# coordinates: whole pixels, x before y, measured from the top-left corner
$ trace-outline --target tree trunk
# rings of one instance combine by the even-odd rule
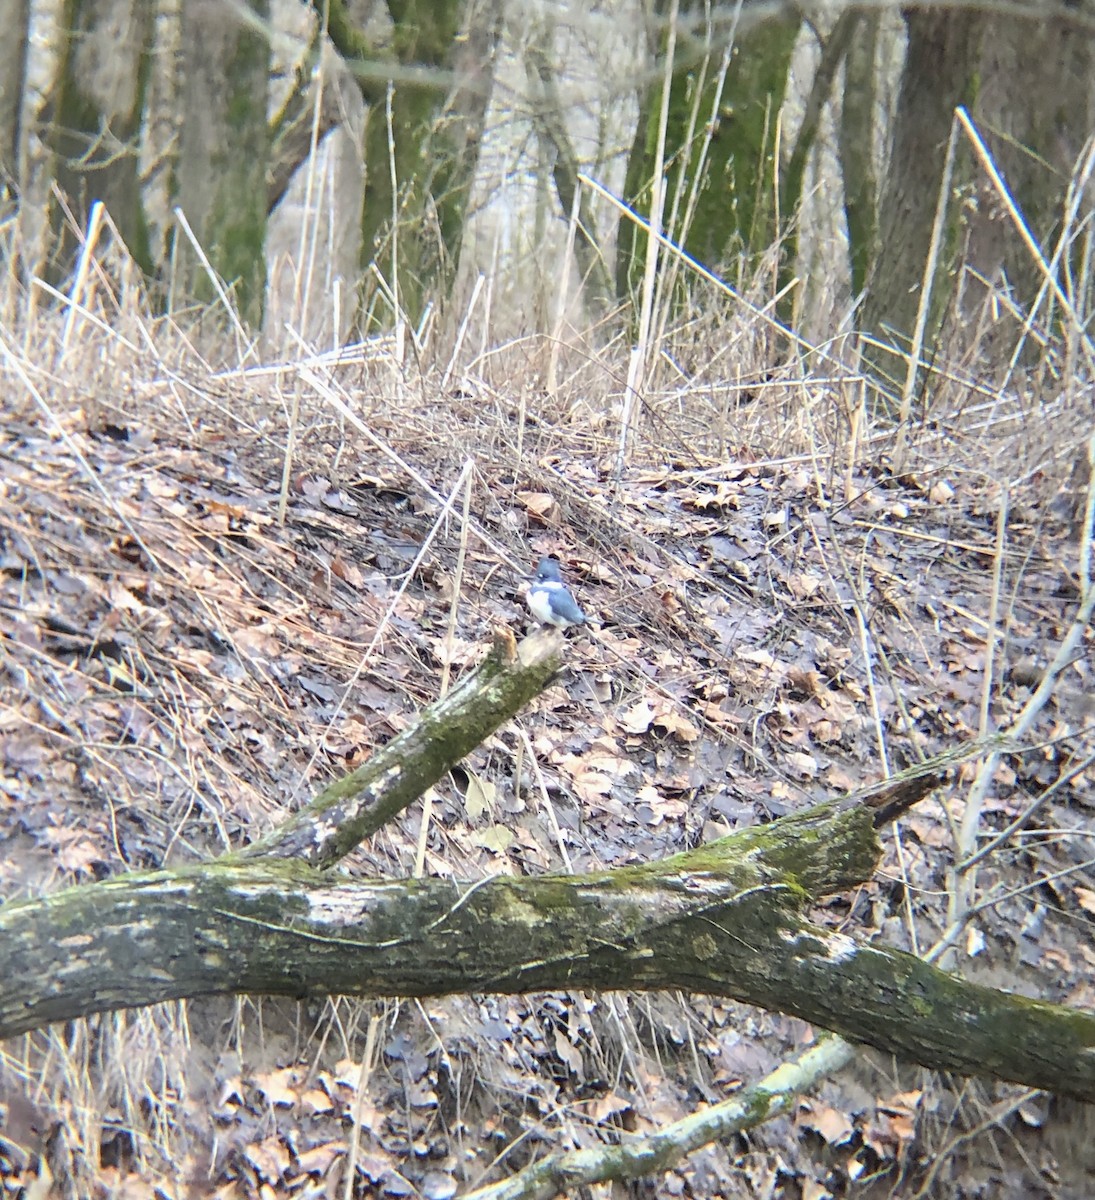
[[[861,32],[862,14],[848,8],[838,16],[827,37],[822,40],[820,57],[806,102],[801,126],[793,148],[780,178],[780,199],[781,225],[783,229],[780,257],[780,291],[783,295],[779,315],[786,324],[793,324],[796,301],[795,290],[789,287],[799,267],[798,254],[801,209],[806,168],[815,145],[824,109],[830,100],[835,78],[852,45]]]
[[[865,349],[865,359],[876,372],[895,381],[905,379],[904,353],[908,348],[916,320],[947,145],[955,107],[974,101],[984,16],[974,10],[925,8],[906,11],[908,40],[895,117],[885,188],[881,200],[879,251],[872,268],[860,327],[883,345]],[[936,272],[941,279],[951,272],[956,256],[958,218],[952,209],[946,251]],[[945,286],[934,287],[927,331],[933,339],[949,299]]]
[[[601,246],[596,235],[596,225],[588,190],[580,190],[578,157],[566,128],[563,109],[556,83],[554,68],[545,47],[551,32],[545,29],[539,38],[530,40],[525,49],[527,73],[535,92],[533,119],[542,143],[549,143],[553,151],[552,174],[560,206],[568,218],[573,211],[576,195],[578,199],[578,220],[573,251],[581,273],[583,287],[595,324],[605,317],[615,305],[612,280]]]
[[[845,218],[848,232],[852,298],[859,298],[866,286],[869,267],[878,252],[878,184],[874,158],[877,61],[879,18],[877,10],[858,14],[857,29],[847,49],[838,141],[843,185]]]
[[[141,0],[66,0],[63,19],[65,41],[56,88],[50,142],[55,159],[54,176],[76,220],[83,227],[92,204],[101,200],[136,262],[147,274],[153,271],[138,168],[138,143],[149,62],[152,7]],[[59,208],[53,213],[62,272],[68,268],[77,239],[65,215]]]
[[[27,63],[30,8],[29,0],[0,0],[0,22],[6,34],[0,41],[0,201],[6,191],[12,196],[18,195],[22,184],[20,166],[22,139],[22,114]]]
[[[322,53],[317,39],[297,67],[297,84],[271,123],[270,163],[267,172],[267,212],[271,214],[284,197],[296,173],[309,157],[313,143],[313,128],[315,124],[315,145],[320,145],[327,134],[344,119],[345,109],[340,73],[330,72],[320,95],[320,110],[317,123],[315,111],[315,93],[316,81],[322,68]]]
[[[393,26],[390,50],[377,50],[352,21],[342,0],[330,0],[328,30],[333,42],[351,67],[369,107],[365,138],[365,192],[362,219],[363,254],[375,262],[398,296],[403,311],[416,323],[430,295],[446,299],[455,276],[471,190],[476,172],[489,97],[494,55],[501,28],[501,6],[497,0],[474,6],[463,0],[388,0]],[[393,60],[397,69],[390,90],[390,131],[387,88],[377,82],[377,60]],[[313,6],[321,13],[328,5],[313,0]]]
[[[1095,46],[1090,31],[1060,17],[1022,15],[996,16],[986,25],[982,42],[981,84],[974,115],[992,156],[1046,260],[1052,259],[1055,242],[1062,230],[1065,191],[1095,122]],[[963,263],[965,270],[956,320],[966,327],[981,314],[988,290],[1005,288],[1025,312],[1043,281],[1043,273],[1017,231],[998,194],[978,168],[977,202],[972,207]],[[1022,324],[1022,316],[1009,320],[997,311],[981,349],[990,361],[1010,354]],[[1079,6],[1090,20],[1095,7],[1089,2]],[[1075,297],[1079,313],[1088,311],[1084,297]]]
[[[802,18],[793,13],[762,19],[749,18],[749,26],[737,34],[702,177],[697,182],[700,192],[688,228],[666,232],[682,242],[688,252],[713,270],[730,266],[734,279],[749,278],[761,256],[779,239],[777,193],[778,116],[785,98],[788,70]],[[671,88],[665,150],[667,175],[696,179],[703,140],[708,137],[717,73],[704,70],[703,93],[696,98],[701,52],[681,38]],[[661,107],[661,71],[656,82],[640,99],[639,123],[627,166],[624,199],[639,212],[649,216],[657,128]],[[617,288],[621,301],[628,297],[643,268],[646,234],[631,222],[623,222],[618,243]],[[681,12],[700,10],[696,4],[681,4]],[[694,130],[691,144],[684,144],[690,128]],[[698,118],[694,123],[691,116],[698,102]]]
[[[185,116],[182,123],[177,164],[177,201],[218,276],[234,287],[240,315],[255,328],[260,324],[265,294],[266,172],[269,156],[267,114],[270,50],[266,32],[246,25],[239,14],[221,0],[187,0],[182,6],[182,100]],[[180,233],[180,255],[187,294],[209,299],[214,292],[199,262]],[[248,0],[248,6],[259,22],[268,20],[268,0]]]

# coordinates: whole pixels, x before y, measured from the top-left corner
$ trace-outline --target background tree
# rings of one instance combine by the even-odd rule
[[[15,194],[19,177],[22,117],[29,36],[30,0],[4,0],[0,5],[0,26],[7,31],[7,36],[0,41],[0,196],[6,189]]]
[[[780,133],[779,115],[785,96],[790,62],[802,20],[793,10],[762,20],[748,17],[738,25],[734,9],[717,10],[713,24],[700,24],[701,4],[681,5],[679,40],[674,58],[664,153],[668,196],[681,195],[679,228],[669,231],[698,260],[716,269],[728,268],[732,279],[749,278],[763,254],[780,240],[777,161]],[[628,165],[624,193],[626,201],[643,215],[648,215],[662,101],[663,71],[654,61],[641,88],[639,117]],[[622,225],[617,260],[617,288],[621,299],[629,296],[643,267],[645,237],[634,224]],[[658,3],[657,56],[663,58],[668,44],[668,3]],[[717,68],[728,43],[732,56],[725,73]]]
[[[848,235],[851,296],[857,299],[865,290],[870,265],[877,254],[878,171],[874,149],[877,131],[879,12],[853,12],[855,24],[846,52],[839,130],[839,151],[843,188],[844,212]]]
[[[182,119],[175,179],[175,196],[216,272],[235,287],[240,314],[256,325],[261,318],[266,283],[265,244],[267,213],[266,173],[270,147],[267,120],[267,101],[270,78],[270,40],[264,27],[270,13],[266,0],[249,0],[248,9],[256,19],[255,25],[241,21],[236,9],[217,0],[190,0],[182,6]],[[188,243],[181,241],[182,279],[187,290],[199,297],[212,294],[208,279]]]
[[[1068,9],[1036,5],[1034,11],[985,19],[981,38],[980,83],[973,114],[994,162],[1047,261],[1052,258],[1057,239],[1065,230],[1065,201],[1071,182],[1083,176],[1082,160],[1095,128],[1095,43],[1090,26],[1095,7],[1086,0]],[[967,216],[967,242],[962,248],[964,271],[954,316],[962,325],[983,311],[985,296],[994,290],[1018,304],[1021,315],[1028,312],[1044,279],[1043,270],[1017,233],[995,189],[985,182],[974,191]],[[992,332],[987,350],[990,360],[1010,352],[1023,315]],[[1085,286],[1079,238],[1074,238],[1064,257],[1077,289]],[[1072,319],[1059,311],[1051,294],[1040,324],[1057,308],[1057,317],[1070,327]],[[1085,297],[1074,290],[1072,298],[1081,312],[1086,308]]]
[[[983,22],[977,10],[909,9],[905,14],[908,38],[880,208],[878,248],[869,272],[869,287],[863,310],[862,328],[883,343],[907,348],[915,322],[947,145],[956,106],[974,102]],[[868,356],[881,371],[896,375],[901,365],[882,351]],[[947,301],[942,287],[933,293],[933,327],[937,329]]]
[[[327,13],[329,35],[356,77],[369,110],[363,154],[366,183],[362,213],[362,243],[365,260],[376,260],[406,313],[416,322],[428,294],[446,297],[456,272],[471,190],[477,168],[490,87],[493,58],[501,28],[501,0],[442,0],[391,0],[387,8],[392,24],[387,46],[379,46],[366,37],[340,0],[328,4],[314,0],[316,11]]]
[[[582,188],[579,177],[582,168],[566,125],[565,110],[558,86],[553,45],[555,32],[554,23],[542,22],[534,30],[525,49],[527,73],[532,92],[531,103],[533,118],[542,146],[549,150],[551,176],[562,214],[576,213],[577,221],[574,244],[574,254],[580,273],[584,295],[591,312],[599,319],[614,310],[616,298],[606,258],[605,248],[597,234],[597,224],[588,191]],[[537,217],[543,227],[543,195],[538,197]]]
[[[95,200],[103,203],[136,262],[150,275],[154,268],[150,252],[139,171],[139,136],[149,62],[152,8],[142,0],[67,0],[61,13],[63,43],[53,97],[49,139],[53,154],[53,175],[69,209],[53,204],[53,225],[61,270],[69,268],[74,236],[71,219],[82,227]]]
[[[796,9],[758,15],[728,4],[709,9],[687,0],[675,11],[675,45],[666,134],[666,217],[691,255],[740,281],[775,247],[784,285],[797,266],[800,202],[829,96],[848,55],[839,123],[851,295],[865,292],[861,328],[901,352],[914,325],[952,111],[966,103],[1037,241],[1047,245],[1059,225],[1061,196],[1092,122],[1092,40],[1079,14],[1041,8],[1007,15],[967,9],[909,9],[904,16],[906,43],[882,195],[875,197],[879,65],[879,15],[844,9],[818,37],[822,49],[814,77],[792,80],[806,111],[795,138],[787,138],[791,62],[805,27]],[[362,266],[376,264],[407,315],[417,318],[430,298],[449,294],[467,231],[505,10],[503,0],[392,0],[366,28],[343,4],[312,2],[314,34],[291,63],[299,82],[269,131],[260,124],[270,87],[270,14],[264,2],[252,5],[248,22],[230,5],[183,4],[177,84],[168,98],[178,135],[166,204],[183,209],[216,269],[239,287],[242,307],[252,320],[261,313],[266,215],[285,193],[292,171],[311,152],[310,79],[324,30],[353,73],[369,113],[363,145]],[[58,19],[57,71],[44,114],[56,181],[79,224],[93,199],[102,199],[138,262],[149,273],[165,271],[167,254],[149,236],[148,193],[140,170],[142,141],[164,116],[148,106],[152,28],[168,11],[132,0],[68,0]],[[992,279],[1023,307],[1040,281],[1029,252],[1007,236],[991,193],[968,187],[985,176],[966,153],[954,181],[968,205],[951,212],[928,329],[933,336],[958,294],[946,282],[962,255],[961,302],[955,320],[965,323]],[[551,34],[529,59],[529,105],[539,135],[554,147],[552,169],[563,214],[579,204],[577,252],[596,312],[611,309],[604,276],[611,236],[598,235],[593,211],[575,183],[585,164],[568,127]],[[672,6],[660,0],[651,15],[622,194],[640,213],[648,213]],[[24,36],[6,42],[0,110],[0,159],[11,177],[27,132],[20,120]],[[643,234],[624,220],[617,239],[615,296],[625,300],[632,291]],[[28,28],[30,0],[9,0],[12,28]],[[328,94],[318,127],[321,136],[342,118]],[[184,254],[182,293],[205,286]],[[893,375],[902,365],[879,354],[874,364]]]
[[[908,37],[879,216],[880,236],[862,316],[862,329],[883,345],[867,356],[884,375],[900,375],[919,309],[933,221],[940,198],[946,149],[957,105],[965,107],[983,134],[990,153],[1036,242],[1048,258],[1063,215],[1063,198],[1093,124],[1092,39],[1081,12],[1077,17],[1037,5],[1033,11],[992,13],[977,9],[910,9],[904,14]],[[948,212],[926,325],[929,354],[948,311],[953,312],[957,348],[970,349],[970,331],[988,291],[1001,289],[1022,313],[1029,307],[1044,276],[1005,212],[1003,202],[963,134],[947,201]]]

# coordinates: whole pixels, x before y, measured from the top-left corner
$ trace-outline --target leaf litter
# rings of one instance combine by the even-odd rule
[[[991,715],[1003,725],[1028,695],[1071,612],[1066,531],[1040,519],[1014,522],[1003,567],[1009,600],[1000,630],[989,630],[995,488],[943,457],[946,446],[926,440],[916,470],[895,481],[857,463],[839,503],[810,460],[767,459],[765,445],[739,447],[739,462],[680,467],[649,444],[617,487],[588,432],[546,412],[518,462],[483,407],[453,402],[444,418],[386,399],[404,378],[397,365],[349,356],[333,382],[356,387],[371,426],[416,472],[410,477],[317,404],[297,448],[285,525],[277,520],[284,414],[279,383],[209,368],[166,327],[152,357],[117,358],[111,396],[70,394],[30,363],[69,440],[56,438],[9,386],[0,436],[0,872],[5,896],[37,894],[119,872],[198,860],[257,838],[327,781],[364,760],[437,694],[441,673],[474,665],[495,621],[523,628],[522,577],[542,553],[559,553],[596,629],[570,638],[567,670],[521,719],[536,771],[514,730],[499,731],[435,792],[426,870],[465,879],[563,869],[560,837],[576,871],[654,859],[878,777],[880,735],[896,767],[977,734],[989,638],[1002,642]],[[815,1036],[802,1022],[710,998],[579,993],[380,1004],[202,1001],[98,1018],[24,1039],[0,1064],[5,1099],[44,1073],[33,1111],[0,1168],[9,1190],[47,1172],[73,1195],[339,1195],[352,1162],[358,1195],[446,1197],[561,1145],[590,1146],[659,1128],[758,1076]],[[829,1081],[790,1118],[700,1152],[653,1184],[659,1196],[742,1195],[833,1194],[870,1175],[892,1189],[951,1129],[960,1103],[943,1083],[864,1057],[857,1072]],[[1060,788],[1022,838],[985,863],[978,885],[1014,895],[982,913],[967,975],[1048,998],[1089,1004],[1095,887],[1085,829],[1095,798],[1090,769]],[[944,930],[947,875],[964,792],[956,788],[913,811],[870,884],[818,906],[817,919],[904,946],[929,944]],[[1091,637],[1033,736],[1038,753],[1004,758],[985,818],[998,831],[1091,750]],[[443,495],[465,455],[475,454],[481,504],[458,581],[459,528],[443,525],[406,589],[399,590],[437,514],[419,476]],[[421,816],[413,808],[347,860],[350,872],[402,876],[412,872]],[[1016,499],[1038,515],[1053,482],[1035,478]],[[1009,1088],[980,1084],[967,1123]],[[165,402],[179,374],[191,384],[185,409]],[[966,1194],[957,1155],[953,1195]]]

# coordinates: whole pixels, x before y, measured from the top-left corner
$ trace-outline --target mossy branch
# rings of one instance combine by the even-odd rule
[[[420,996],[473,992],[517,993],[550,989],[675,989],[721,995],[787,1013],[926,1066],[969,1074],[986,1074],[1095,1101],[1095,1015],[1035,1001],[961,981],[911,956],[812,925],[801,912],[810,900],[872,874],[880,851],[869,808],[834,804],[745,831],[664,862],[580,876],[500,877],[465,883],[433,879],[369,882],[343,881],[297,862],[220,863],[126,877],[0,907],[0,950],[6,969],[0,983],[0,1037],[99,1011],[209,994]]]
[[[454,689],[424,710],[413,724],[390,741],[358,769],[327,787],[310,805],[273,832],[239,853],[238,859],[280,858],[295,859],[320,868],[330,866],[403,810],[506,721],[515,716],[551,679],[561,667],[563,640],[558,631],[537,631],[518,646],[509,630],[501,628],[489,653],[480,666],[463,677]]]
[[[1095,1101],[1095,1016],[969,984],[913,957],[811,924],[804,912],[811,901],[870,879],[881,856],[876,827],[932,790],[947,768],[985,747],[968,748],[879,785],[660,861],[585,875],[520,879],[347,881],[324,870],[409,803],[546,685],[560,665],[564,639],[555,631],[540,631],[518,646],[504,629],[483,663],[361,768],[334,785],[279,829],[239,854],[180,869],[130,875],[0,907],[0,1038],[101,1011],[214,994],[422,996],[472,992],[516,993],[549,989],[677,989],[723,995],[787,1014],[933,1068],[994,1076]]]

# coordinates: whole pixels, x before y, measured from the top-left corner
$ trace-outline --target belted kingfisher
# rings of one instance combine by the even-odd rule
[[[543,624],[562,628],[586,623],[586,617],[562,579],[558,561],[550,556],[541,559],[527,597],[529,607],[535,617]]]

